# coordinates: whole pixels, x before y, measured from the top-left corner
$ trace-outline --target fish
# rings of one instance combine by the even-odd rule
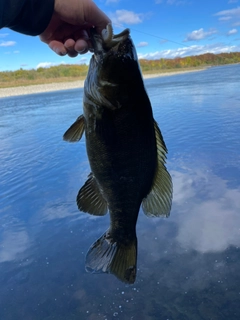
[[[93,53],[89,65],[88,73],[84,84],[83,113],[64,134],[63,139],[70,142],[76,142],[80,140],[85,132],[86,149],[91,170],[87,180],[80,190],[77,196],[77,205],[79,210],[97,216],[102,216],[109,212],[110,216],[110,225],[108,229],[90,248],[86,256],[85,268],[87,272],[98,273],[109,273],[114,275],[120,280],[126,283],[132,284],[136,281],[137,265],[137,243],[136,226],[140,208],[149,217],[168,217],[170,213],[172,200],[172,181],[165,165],[167,149],[158,125],[154,119],[151,104],[145,88],[135,47],[130,35],[130,30],[126,29],[114,36],[112,25],[108,24],[101,34],[97,34],[95,29],[91,29],[91,40],[93,47]]]

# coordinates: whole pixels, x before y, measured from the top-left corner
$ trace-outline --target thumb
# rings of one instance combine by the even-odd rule
[[[85,6],[84,11],[84,19],[86,23],[91,25],[95,27],[97,32],[100,34],[102,30],[106,28],[107,24],[111,23],[111,21],[105,13],[97,7],[97,5],[92,1],[88,1],[88,5]]]

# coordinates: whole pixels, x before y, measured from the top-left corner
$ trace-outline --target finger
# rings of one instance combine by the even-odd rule
[[[88,52],[88,48],[87,48],[81,52],[80,53],[81,55],[87,53]]]
[[[64,43],[64,47],[66,48],[68,56],[71,57],[75,57],[79,54],[78,53],[75,49],[75,41],[72,39],[67,39]]]
[[[86,40],[84,39],[78,39],[76,42],[74,47],[75,51],[76,51],[81,54],[86,53],[88,50],[88,44]]]
[[[89,1],[89,5],[88,10],[86,10],[85,16],[85,20],[89,23],[96,27],[97,32],[100,34],[103,29],[105,29],[108,23],[111,23],[111,21],[105,13],[98,8],[96,4],[92,1]]]
[[[61,56],[63,56],[67,54],[67,50],[64,46],[62,42],[55,40],[53,40],[48,43],[50,44],[48,44],[51,49],[57,54]]]
[[[70,53],[70,51],[67,53],[69,57],[73,58],[78,56],[78,52],[74,51],[71,51]]]
[[[65,40],[64,45],[65,48],[70,51],[74,51],[75,41],[76,40],[74,40],[70,38],[70,39]]]

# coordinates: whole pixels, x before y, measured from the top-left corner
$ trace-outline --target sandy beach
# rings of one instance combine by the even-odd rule
[[[56,91],[65,90],[70,89],[81,88],[85,85],[83,80],[79,80],[77,81],[69,82],[51,83],[36,85],[23,86],[6,88],[0,88],[0,98],[14,96],[25,95],[37,93]],[[146,79],[165,76],[171,76],[173,75],[186,73],[200,71],[204,70],[204,68],[200,69],[194,70],[187,70],[176,72],[159,73],[153,74],[143,75],[143,78]]]

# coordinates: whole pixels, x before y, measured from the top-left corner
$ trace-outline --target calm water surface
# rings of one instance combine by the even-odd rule
[[[140,212],[137,228],[138,240],[138,273],[135,285],[127,285],[120,282],[112,275],[86,273],[84,267],[85,255],[89,247],[108,227],[109,217],[94,217],[78,211],[75,200],[78,191],[90,173],[84,139],[75,145],[62,141],[62,135],[81,113],[83,89],[0,99],[0,272],[0,320],[7,320],[65,320],[94,319],[199,320],[205,319],[220,320],[240,319],[240,123],[240,65],[213,68],[200,72],[150,79],[145,82],[152,104],[155,118],[159,124],[169,150],[167,166],[173,178],[174,188],[173,207],[169,219],[150,219]]]

